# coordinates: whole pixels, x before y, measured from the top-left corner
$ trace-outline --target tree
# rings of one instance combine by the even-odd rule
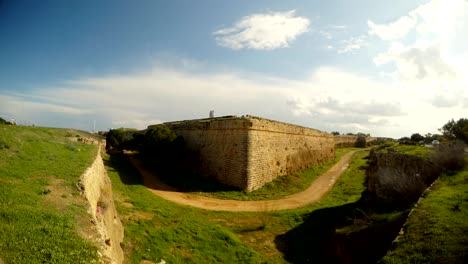
[[[331,132],[332,135],[340,135],[340,133],[336,131]]]
[[[358,132],[357,135],[359,137],[370,137],[370,134],[368,133],[366,134],[362,132]]]
[[[419,142],[424,140],[424,137],[418,133],[414,133],[416,134],[412,134],[410,138],[411,140],[411,141],[415,142]]]
[[[111,129],[106,135],[106,150],[109,150],[113,148],[120,150],[123,150],[125,140],[125,136],[122,130],[116,129]]]
[[[0,117],[0,124],[9,125],[16,125],[16,122],[14,121],[11,122],[7,121],[4,119]]]
[[[367,144],[367,141],[365,136],[359,135],[361,136],[358,136],[356,141],[355,143],[355,147],[360,148],[365,148]]]
[[[165,126],[155,126],[148,130],[145,135],[145,144],[152,147],[156,147],[169,144],[177,138],[177,135],[169,128]]]
[[[443,134],[443,135],[449,139],[456,139],[464,141],[466,143],[468,143],[468,119],[466,118],[462,118],[455,122],[454,119],[449,120],[443,127],[439,129]]]

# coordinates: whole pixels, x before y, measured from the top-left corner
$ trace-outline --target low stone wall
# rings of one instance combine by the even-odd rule
[[[169,127],[179,136],[183,136],[189,149],[198,152],[200,157],[200,172],[224,184],[238,187],[247,191],[251,191],[259,188],[277,177],[300,171],[306,168],[326,162],[334,158],[335,154],[334,149],[335,144],[332,135],[313,129],[251,116],[229,117],[174,122],[162,124]]]

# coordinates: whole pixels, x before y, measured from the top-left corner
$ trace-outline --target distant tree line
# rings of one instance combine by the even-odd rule
[[[135,151],[147,158],[155,159],[164,162],[171,162],[180,158],[186,153],[185,142],[183,137],[177,136],[169,127],[163,126],[156,126],[144,131],[138,131],[134,129],[112,129],[106,133],[106,150],[109,151],[115,150],[120,151],[126,150],[131,151]]]
[[[357,133],[350,133],[352,132],[340,134],[341,133],[337,131],[333,131],[332,133],[331,131],[331,134],[336,136],[339,135],[357,136],[360,137],[369,137],[372,136],[368,133],[359,132]]]
[[[442,134],[434,134],[428,133],[424,135],[424,136],[418,133],[414,133],[409,137],[403,137],[398,140],[401,144],[415,145],[418,144],[429,144],[436,140],[440,142],[459,141],[463,142],[468,144],[468,119],[462,118],[455,122],[453,118],[445,124],[442,128],[438,129]]]
[[[466,118],[462,118],[455,122],[453,118],[449,121],[441,128],[439,130],[444,136],[450,140],[459,140],[468,143],[468,119]]]
[[[1,117],[0,118],[0,125],[16,125],[14,124],[16,123],[7,121]]]

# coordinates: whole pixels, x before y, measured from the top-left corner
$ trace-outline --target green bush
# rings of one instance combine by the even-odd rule
[[[10,147],[8,143],[0,139],[0,150],[3,149],[9,149]]]
[[[184,141],[183,137],[178,137],[169,127],[163,126],[155,126],[147,131],[144,137],[144,142],[143,147],[140,151],[145,155],[153,158],[164,166],[169,165],[169,166],[173,165],[182,159],[185,155],[186,150]]]
[[[118,129],[112,129],[107,133],[106,138],[106,150],[114,149],[123,150],[124,145],[123,144],[125,140],[125,137],[123,131]]]
[[[360,148],[365,148],[367,144],[366,141],[366,137],[364,136],[358,136],[355,144],[355,147]]]
[[[169,127],[163,126],[155,126],[148,130],[145,135],[145,145],[153,151],[160,148],[164,148],[170,145],[174,142],[177,137],[177,136]]]

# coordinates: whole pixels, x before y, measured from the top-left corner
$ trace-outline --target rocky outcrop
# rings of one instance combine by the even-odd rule
[[[119,264],[123,262],[123,252],[120,244],[123,240],[123,227],[114,204],[112,196],[112,189],[111,182],[106,172],[99,150],[95,160],[81,177],[79,187],[82,194],[87,200],[89,204],[88,211],[92,218],[92,223],[94,224],[95,230],[99,234],[97,243],[99,247],[99,253],[102,263],[114,263]]]

